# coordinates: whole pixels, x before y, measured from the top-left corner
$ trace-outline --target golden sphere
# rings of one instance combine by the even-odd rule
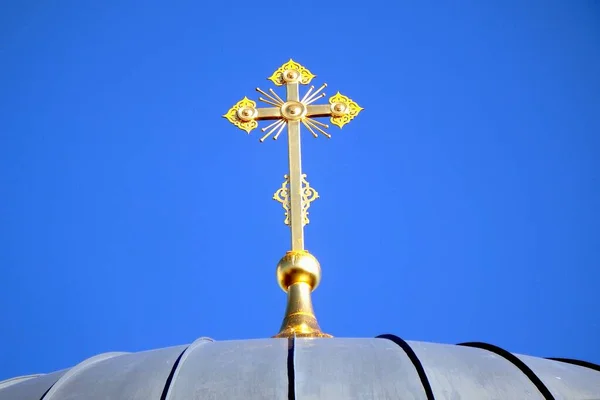
[[[248,107],[243,107],[237,110],[237,115],[239,119],[245,122],[251,121],[255,118],[257,114],[257,110],[255,108],[247,106]]]
[[[302,282],[308,283],[313,291],[319,284],[321,277],[321,272],[320,265],[317,259],[307,251],[300,250],[298,251],[288,251],[284,257],[279,262],[276,270],[278,283],[283,290],[287,292],[289,286],[295,283]]]
[[[334,116],[340,116],[344,115],[347,111],[348,108],[346,104],[342,103],[333,103],[330,108]]]
[[[305,117],[307,112],[306,106],[300,102],[294,101],[288,101],[281,106],[281,111],[282,117],[288,120],[299,120]]]
[[[284,70],[283,77],[284,81],[290,83],[296,82],[300,77],[300,75],[298,71],[294,70],[286,70],[285,72]]]

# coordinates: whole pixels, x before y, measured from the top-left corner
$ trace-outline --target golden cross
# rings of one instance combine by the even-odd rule
[[[316,138],[319,132],[328,138],[332,136],[324,130],[330,126],[314,119],[320,117],[330,117],[331,123],[341,128],[355,117],[362,109],[359,105],[339,92],[329,99],[329,104],[312,104],[326,95],[322,92],[327,85],[323,84],[317,91],[313,86],[300,98],[299,84],[308,85],[315,76],[307,69],[291,59],[275,71],[269,79],[277,86],[286,86],[286,100],[282,99],[272,88],[265,92],[259,88],[255,89],[264,96],[258,99],[272,107],[257,108],[255,102],[245,97],[233,106],[224,116],[233,124],[248,133],[258,127],[258,120],[276,120],[261,130],[267,133],[260,139],[261,143],[270,136],[276,141],[287,125],[288,141],[289,171],[281,188],[275,193],[274,198],[282,203],[286,213],[285,223],[291,227],[291,250],[296,251],[304,250],[304,225],[308,223],[307,210],[311,202],[319,197],[316,191],[309,186],[301,167],[300,123]]]

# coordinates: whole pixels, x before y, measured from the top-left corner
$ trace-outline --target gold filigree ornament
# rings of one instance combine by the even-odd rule
[[[332,124],[336,125],[341,128],[348,123],[358,115],[363,108],[361,107],[355,102],[346,96],[343,95],[338,92],[337,94],[333,96],[328,100],[331,105],[331,116],[330,120]]]
[[[318,192],[310,186],[306,178],[306,174],[302,174],[302,207],[301,211],[302,219],[302,225],[305,226],[310,222],[308,216],[308,209],[313,201],[319,198]],[[274,193],[273,199],[281,203],[285,211],[285,218],[284,223],[289,226],[290,224],[290,207],[289,186],[289,177],[286,173],[284,176],[284,181],[281,187]]]
[[[279,86],[283,86],[287,83],[296,82],[296,81],[302,84],[308,84],[316,76],[307,69],[298,63],[291,59],[286,63],[284,64],[271,75],[268,79],[272,81],[275,85]]]
[[[258,113],[255,102],[245,97],[244,98],[231,107],[223,117],[240,129],[245,131],[249,134],[251,130],[257,128],[258,123],[255,119]]]

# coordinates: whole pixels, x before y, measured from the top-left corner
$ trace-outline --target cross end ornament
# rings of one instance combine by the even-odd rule
[[[268,79],[272,81],[275,85],[279,86],[283,86],[289,81],[297,80],[301,83],[307,85],[315,76],[309,70],[291,59],[286,63],[284,64],[273,73]]]
[[[236,103],[223,117],[237,127],[249,133],[259,125],[255,119],[257,113],[256,108],[256,103],[246,97]]]

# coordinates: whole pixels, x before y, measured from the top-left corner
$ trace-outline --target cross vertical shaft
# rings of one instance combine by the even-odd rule
[[[304,243],[303,220],[302,210],[303,210],[301,154],[300,123],[299,119],[294,121],[290,120],[288,123],[288,146],[289,168],[290,219],[291,237],[291,251],[304,250]],[[288,102],[292,101],[297,102],[300,100],[299,95],[299,82],[286,83],[287,99]]]

